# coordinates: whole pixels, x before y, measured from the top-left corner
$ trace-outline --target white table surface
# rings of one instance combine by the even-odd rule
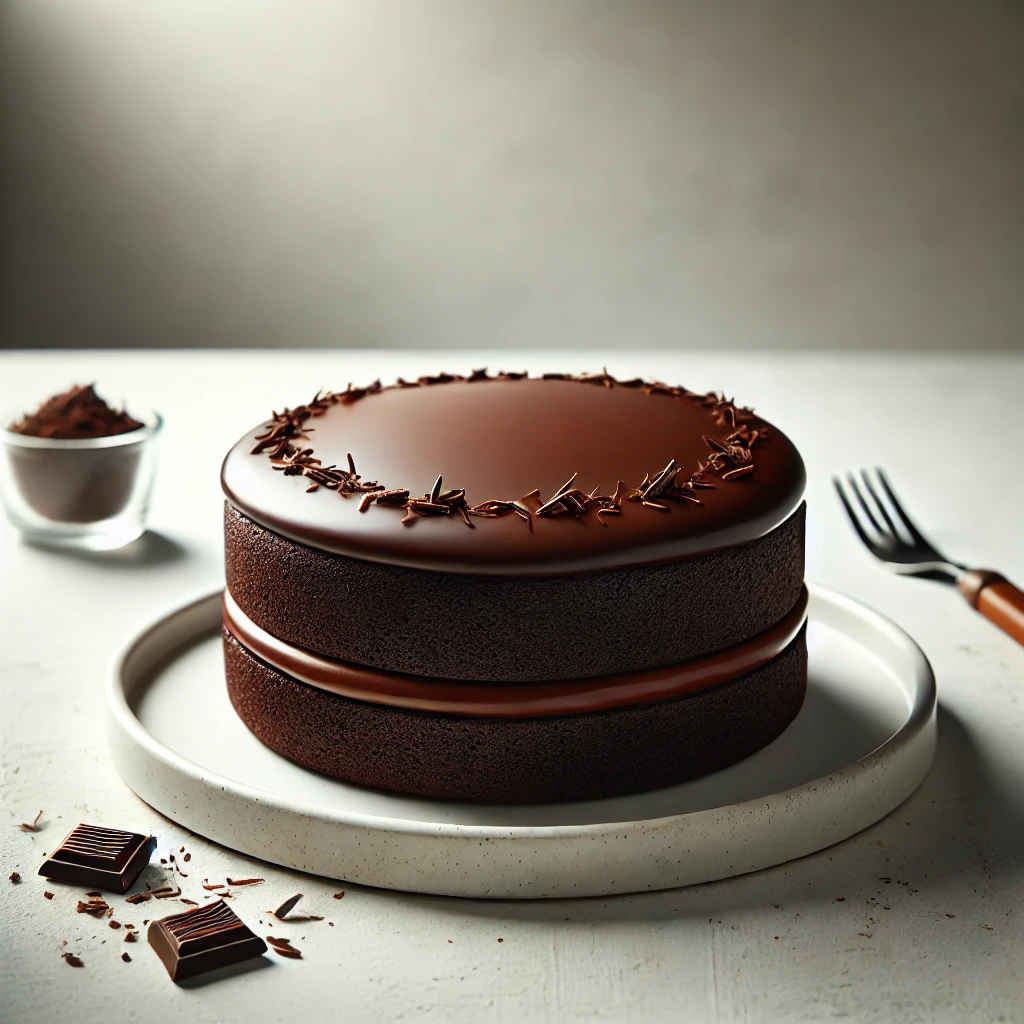
[[[157,407],[167,418],[149,536],[131,549],[107,556],[74,556],[29,548],[4,523],[0,530],[0,657],[3,801],[0,901],[0,1014],[8,1021],[271,1022],[297,1020],[479,1020],[1024,1021],[1024,650],[973,612],[948,587],[887,576],[858,548],[830,492],[829,475],[846,467],[883,463],[932,537],[953,556],[1024,581],[1024,460],[1020,448],[1019,402],[1024,398],[1024,358],[974,356],[633,354],[390,353],[322,352],[0,353],[0,408],[29,405],[75,382],[95,380],[108,398],[126,397]],[[227,446],[271,409],[307,399],[316,389],[449,368],[595,369],[606,363],[613,374],[655,376],[703,389],[722,386],[784,428],[803,451],[809,473],[808,577],[857,597],[895,619],[917,639],[935,666],[941,701],[937,763],[920,790],[891,816],[851,840],[809,858],[758,874],[689,889],[608,899],[515,903],[415,896],[328,883],[233,854],[171,824],[136,798],[116,776],[104,742],[101,689],[112,654],[139,625],[222,581],[218,466]],[[263,876],[265,884],[237,890],[236,910],[262,934],[287,935],[304,951],[300,962],[268,955],[269,967],[189,988],[175,987],[146,943],[120,946],[120,933],[73,910],[80,890],[48,884],[34,874],[43,856],[80,820],[157,833],[162,856],[184,844],[192,855],[183,895],[199,898],[202,878]],[[308,910],[334,921],[260,927],[261,912],[295,892],[304,892]],[[125,907],[113,896],[117,920],[135,922],[184,908],[176,902]],[[16,828],[41,809],[43,830],[33,836]],[[76,952],[87,966],[71,970],[58,953]]]

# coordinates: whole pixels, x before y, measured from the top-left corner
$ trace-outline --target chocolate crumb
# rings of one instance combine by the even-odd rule
[[[9,881],[14,884],[19,884],[21,881],[21,877],[19,872],[15,871],[9,875]]]
[[[127,963],[131,962],[132,957],[126,952],[122,952],[121,957],[122,960]]]
[[[346,892],[342,891],[335,894],[334,894],[333,898],[337,900],[339,900],[343,898]]]
[[[501,943],[503,942],[503,938],[498,937],[497,942]]]
[[[184,853],[185,851],[185,847],[183,846],[182,845],[179,849],[179,853]]]
[[[137,942],[137,931],[128,931],[124,936],[124,942]]]
[[[43,896],[48,900],[52,900],[55,894],[49,891],[44,891]]]
[[[84,966],[83,961],[77,956],[73,954],[64,952],[62,956],[67,964],[70,966],[79,968]]]
[[[328,924],[330,927],[334,927],[334,922],[330,921],[329,920]]]
[[[108,922],[108,926],[112,929],[119,929],[123,926],[119,922],[113,919]]]
[[[955,916],[956,915],[947,913],[944,915],[948,918],[955,918]]]
[[[188,863],[191,859],[191,854],[186,852],[183,858],[184,862]]]
[[[837,897],[834,902],[845,902],[845,897]]]

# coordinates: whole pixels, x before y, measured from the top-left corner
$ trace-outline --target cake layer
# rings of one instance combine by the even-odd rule
[[[792,610],[801,596],[804,568],[804,505],[773,531],[746,544],[671,562],[610,571],[540,577],[471,575],[428,571],[354,558],[317,549],[274,533],[227,504],[225,510],[227,588],[243,612],[259,627],[281,640],[324,656],[392,672],[446,679],[498,682],[577,679],[639,671],[699,658],[739,644],[770,629]]]
[[[355,700],[304,684],[265,664],[225,631],[224,642],[228,691],[234,708],[248,728],[270,749],[306,768],[357,784],[438,799],[491,803],[542,803],[604,798],[668,786],[723,768],[762,748],[782,732],[800,710],[806,687],[806,627],[778,657],[743,677],[685,697],[583,714],[524,719],[469,717],[418,711]]]
[[[326,658],[280,640],[258,627],[239,609],[228,591],[224,593],[223,626],[237,641],[271,667],[299,681],[341,696],[395,707],[470,716],[513,718],[546,717],[622,707],[685,696],[730,681],[761,667],[788,647],[806,621],[807,595],[805,588],[793,610],[779,623],[751,640],[704,658],[642,672],[580,680],[507,684],[442,680],[385,672]]]
[[[784,433],[733,402],[665,385],[615,381],[606,374],[582,379],[493,378],[480,373],[467,380],[444,375],[393,388],[351,389],[281,413],[244,436],[225,458],[221,479],[228,501],[254,521],[290,539],[340,555],[402,567],[452,573],[523,576],[618,569],[679,559],[748,543],[771,532],[791,516],[801,502],[806,474],[799,454]]]

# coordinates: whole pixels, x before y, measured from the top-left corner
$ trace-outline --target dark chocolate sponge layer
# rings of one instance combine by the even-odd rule
[[[792,609],[800,595],[804,571],[804,504],[776,530],[750,543],[675,562],[602,572],[544,577],[475,576],[434,572],[359,560],[301,545],[258,525],[226,503],[225,522],[227,586],[240,608],[259,626],[283,640],[333,658],[397,672],[441,678],[513,682],[581,678],[642,670],[700,657],[747,640],[774,625]]]
[[[235,710],[258,739],[274,751],[308,769],[367,786],[432,798],[487,803],[542,803],[604,798],[664,787],[724,768],[770,743],[789,725],[803,704],[807,674],[806,627],[782,654],[747,676],[680,699],[578,715],[518,720],[431,714],[356,701],[307,686],[267,666],[225,632],[224,641],[228,692]]]

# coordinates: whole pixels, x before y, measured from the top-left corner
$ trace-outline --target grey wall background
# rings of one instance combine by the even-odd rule
[[[330,346],[835,347],[1024,347],[1024,6],[1017,2],[659,2],[655,0],[249,0],[4,0],[0,6],[0,80],[3,92],[2,346]]]

